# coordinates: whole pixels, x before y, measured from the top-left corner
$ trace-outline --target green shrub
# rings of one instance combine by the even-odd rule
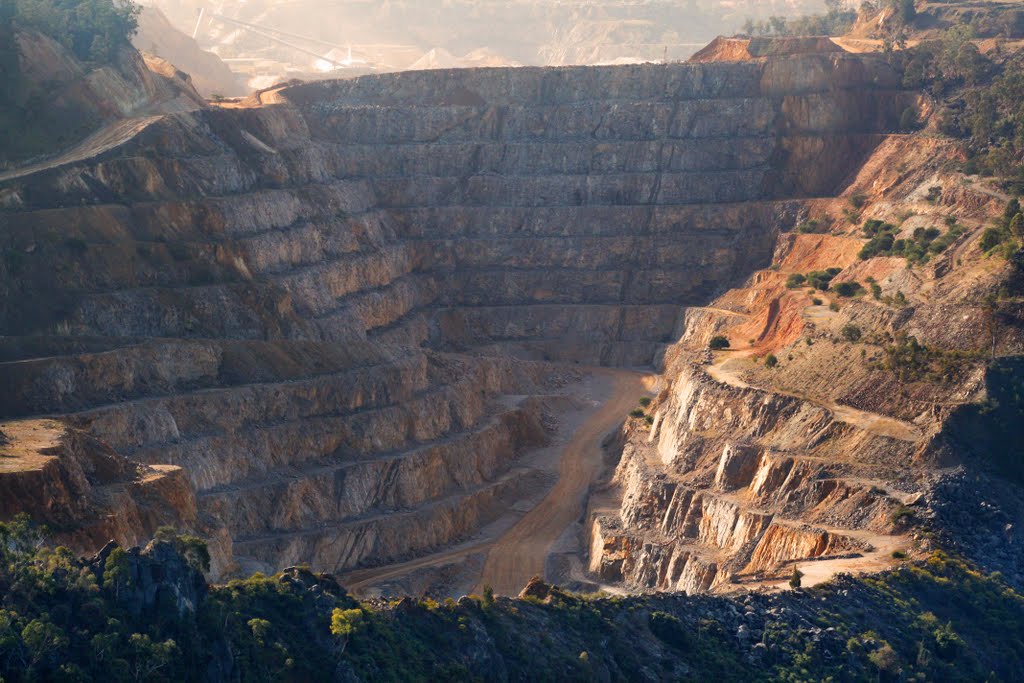
[[[730,348],[730,342],[726,336],[722,335],[716,335],[709,341],[709,348],[713,350],[721,350]]]
[[[944,235],[938,228],[933,227],[925,228],[919,227],[915,229],[910,239],[896,239],[898,228],[892,224],[884,223],[876,219],[872,219],[865,222],[862,228],[864,235],[870,239],[861,249],[859,257],[864,260],[877,256],[893,256],[904,257],[911,263],[923,263],[928,261],[930,256],[942,252],[958,238],[965,230],[961,227],[950,227]]]
[[[853,324],[847,324],[842,328],[841,333],[843,339],[849,342],[856,342],[860,340],[862,335],[861,329],[857,326]]]
[[[910,508],[904,505],[900,505],[892,514],[890,518],[893,524],[898,525],[902,525],[908,523],[915,518],[915,512]]]
[[[791,289],[796,288],[802,286],[806,281],[806,277],[802,274],[798,273],[794,273],[789,275],[786,282],[786,287]]]
[[[877,366],[892,373],[902,382],[909,382],[925,380],[935,382],[952,382],[958,380],[963,374],[981,355],[979,351],[944,350],[932,348],[922,344],[913,336],[902,336],[897,339],[895,344],[886,347],[884,359]]]
[[[777,357],[773,354],[768,354],[765,359],[765,366],[769,369],[777,366],[779,362]]]
[[[965,644],[962,638],[954,630],[951,622],[947,622],[945,625],[941,625],[935,630],[934,635],[936,647],[936,651],[943,660],[947,661],[953,661]]]
[[[837,267],[832,267],[822,271],[812,271],[806,275],[806,280],[809,285],[818,290],[823,291],[827,291],[833,278],[843,270]]]
[[[794,567],[790,578],[788,583],[791,588],[795,589],[801,587],[802,583],[802,579],[804,575],[797,567]]]
[[[984,251],[988,252],[994,249],[1002,243],[1005,238],[1003,231],[995,227],[988,227],[982,234],[979,243],[980,248]]]
[[[652,399],[649,397],[641,397],[638,402],[641,406],[645,408],[649,406],[652,402]]]
[[[820,234],[828,232],[827,225],[823,222],[816,219],[812,219],[803,221],[796,226],[796,231],[801,234]]]
[[[629,411],[629,416],[633,418],[641,418],[645,416],[645,412],[641,409],[637,408]]]
[[[833,286],[832,289],[836,294],[842,297],[853,297],[864,289],[859,283],[850,281],[844,281]]]

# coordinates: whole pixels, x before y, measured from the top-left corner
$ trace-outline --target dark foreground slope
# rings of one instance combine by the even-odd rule
[[[843,576],[810,590],[735,599],[659,595],[622,598],[571,595],[534,581],[519,599],[465,597],[456,602],[354,602],[331,576],[300,569],[209,587],[202,578],[203,550],[192,538],[164,535],[145,549],[125,551],[112,545],[90,560],[76,560],[65,549],[36,548],[32,532],[18,523],[0,527],[5,549],[0,579],[4,603],[0,612],[0,673],[6,681],[59,680],[215,681],[546,680],[1014,680],[1024,664],[1024,596],[1007,587],[998,575],[985,575],[941,554],[865,580]]]

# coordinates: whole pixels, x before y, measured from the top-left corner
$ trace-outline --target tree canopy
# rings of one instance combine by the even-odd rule
[[[34,29],[58,41],[82,60],[96,62],[108,62],[114,59],[119,49],[128,44],[137,29],[137,19],[140,7],[131,0],[0,0],[0,21],[7,25]]]

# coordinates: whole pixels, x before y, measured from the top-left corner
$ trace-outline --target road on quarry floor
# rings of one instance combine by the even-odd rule
[[[611,389],[599,408],[587,416],[565,444],[560,453],[559,479],[548,495],[497,539],[471,541],[440,552],[397,564],[349,572],[340,578],[347,589],[355,592],[407,576],[418,570],[449,565],[479,553],[487,553],[484,568],[476,587],[478,593],[488,584],[499,594],[514,595],[535,575],[543,575],[545,562],[550,549],[568,527],[580,517],[585,507],[588,490],[601,473],[603,465],[602,441],[607,434],[621,423],[640,397],[647,395],[656,378],[652,375],[623,369],[595,368],[591,372],[610,378]]]
[[[602,441],[609,432],[621,423],[631,409],[636,407],[638,399],[647,392],[650,376],[635,371],[603,369],[595,371],[612,375],[613,391],[607,401],[579,427],[563,450],[558,481],[545,498],[490,547],[478,587],[490,585],[497,594],[515,595],[535,576],[543,576],[546,559],[553,545],[565,531],[584,511],[588,491],[603,469]]]

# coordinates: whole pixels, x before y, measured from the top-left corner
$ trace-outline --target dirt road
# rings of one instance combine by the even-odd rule
[[[623,370],[602,369],[594,371],[611,375],[613,383],[613,391],[607,401],[579,427],[563,450],[558,481],[545,498],[490,547],[478,587],[490,585],[497,594],[516,595],[534,575],[544,575],[545,561],[550,549],[563,533],[583,513],[588,489],[602,471],[602,441],[609,431],[619,425],[647,391],[649,375]]]
[[[422,557],[403,563],[353,571],[341,576],[342,583],[348,591],[357,593],[369,586],[381,584],[390,580],[403,578],[420,569],[432,567],[438,567],[464,560],[468,556],[482,552],[493,545],[489,542],[481,542],[458,547],[451,550]]]
[[[91,135],[71,149],[57,156],[23,167],[0,173],[0,182],[4,182],[44,171],[78,163],[97,156],[127,142],[151,125],[163,117],[156,115],[119,120],[104,127]]]
[[[915,442],[921,438],[918,428],[911,423],[887,416],[828,401],[818,400],[776,388],[763,389],[781,395],[786,395],[818,405],[830,411],[836,421],[854,425],[871,433],[904,441]],[[755,388],[741,378],[735,362],[730,364],[730,361],[738,361],[748,357],[746,353],[719,354],[714,363],[703,368],[711,377],[724,384],[743,389]]]

